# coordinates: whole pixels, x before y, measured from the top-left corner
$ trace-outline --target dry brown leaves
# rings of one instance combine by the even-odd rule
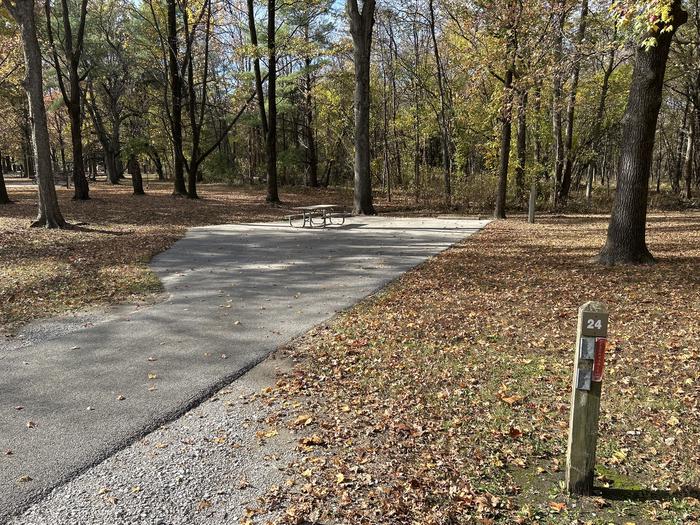
[[[499,222],[400,279],[396,284],[315,332],[289,352],[301,363],[262,398],[280,408],[280,420],[299,435],[299,457],[287,486],[270,497],[286,511],[282,522],[295,523],[445,524],[450,523],[696,523],[700,514],[696,488],[700,486],[699,395],[700,375],[700,214],[656,216],[650,219],[649,247],[661,261],[654,267],[604,268],[588,262],[604,244],[605,219],[588,217],[548,219],[534,226],[518,221]],[[605,376],[598,459],[610,476],[601,476],[597,485],[619,488],[623,478],[654,492],[643,500],[631,504],[603,497],[574,502],[561,493],[566,444],[577,306],[592,299],[605,301],[611,310],[610,348]]]

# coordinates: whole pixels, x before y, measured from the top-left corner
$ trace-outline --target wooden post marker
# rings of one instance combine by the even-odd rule
[[[568,492],[573,495],[590,495],[592,491],[596,458],[596,447],[598,435],[598,425],[608,323],[608,314],[606,306],[599,302],[587,302],[579,308],[574,364],[566,473],[566,484]]]
[[[535,223],[536,204],[537,196],[537,182],[533,181],[530,191],[528,205],[528,223],[533,224]]]

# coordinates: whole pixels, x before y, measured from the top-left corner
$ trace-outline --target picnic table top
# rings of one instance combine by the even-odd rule
[[[321,204],[319,205],[315,205],[296,207],[295,207],[291,209],[298,210],[308,211],[319,210],[323,210],[334,209],[339,207],[341,206],[330,204]]]

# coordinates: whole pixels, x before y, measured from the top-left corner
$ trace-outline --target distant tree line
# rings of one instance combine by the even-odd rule
[[[598,0],[461,0],[347,1],[343,10],[329,0],[292,1],[266,0],[51,0],[37,1],[2,0],[0,27],[0,174],[13,170],[38,179],[41,210],[36,225],[66,227],[56,201],[55,176],[70,180],[76,200],[90,199],[90,182],[101,168],[110,184],[122,184],[128,172],[135,194],[144,194],[141,172],[151,172],[173,184],[173,195],[197,199],[199,182],[265,183],[268,202],[279,204],[278,184],[305,184],[311,187],[353,184],[355,214],[374,214],[373,191],[409,193],[418,202],[439,199],[446,207],[474,202],[493,206],[495,217],[505,219],[508,208],[524,208],[528,201],[564,209],[572,198],[591,199],[595,191],[616,191],[608,242],[599,259],[604,263],[652,261],[643,240],[648,191],[667,192],[689,200],[699,191],[700,21],[699,1],[659,0],[608,3]],[[0,204],[12,200],[0,175]]]

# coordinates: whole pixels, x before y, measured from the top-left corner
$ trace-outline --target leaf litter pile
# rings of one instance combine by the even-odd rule
[[[297,436],[298,460],[290,466],[288,481],[271,491],[258,511],[278,510],[284,524],[612,523],[697,523],[700,518],[700,413],[698,403],[700,384],[700,216],[672,214],[650,218],[649,245],[661,262],[654,267],[604,268],[588,262],[604,242],[606,222],[602,217],[556,217],[531,226],[521,221],[499,222],[407,274],[389,288],[314,331],[285,351],[297,364],[259,398],[276,410],[268,425],[291,429]],[[569,500],[563,489],[577,307],[589,300],[604,300],[610,309],[609,343],[603,387],[595,497]]]

